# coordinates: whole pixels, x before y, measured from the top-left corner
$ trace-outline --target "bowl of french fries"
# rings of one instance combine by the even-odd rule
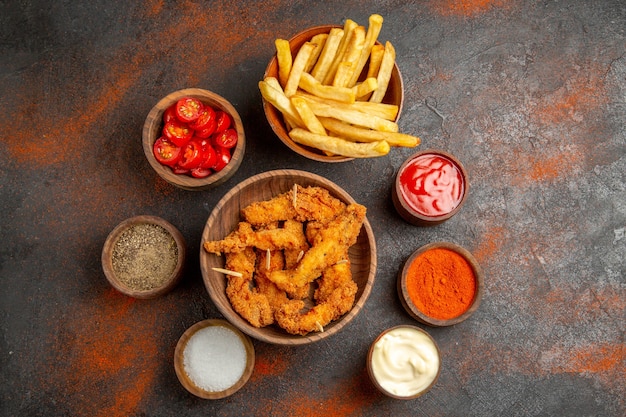
[[[274,170],[253,176],[235,186],[218,202],[207,220],[202,236],[200,263],[204,284],[213,302],[225,318],[244,333],[260,341],[282,345],[300,345],[320,341],[337,333],[348,325],[360,311],[372,291],[377,265],[376,244],[371,226],[366,217],[367,210],[336,184],[316,174],[297,170]]]
[[[367,28],[347,18],[343,26],[333,25],[316,26],[302,31],[288,40],[275,39],[276,53],[270,61],[259,86],[263,101],[263,108],[271,128],[283,143],[298,154],[313,160],[324,162],[343,162],[358,158],[380,157],[388,154],[393,146],[414,147],[420,145],[419,137],[399,131],[398,121],[403,106],[403,81],[395,59],[395,49],[390,41],[383,43],[377,39],[384,21],[380,15],[374,14],[369,17]]]

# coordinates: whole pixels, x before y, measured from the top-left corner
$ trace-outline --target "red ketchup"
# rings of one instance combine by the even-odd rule
[[[441,155],[435,154],[426,154],[417,157],[409,162],[400,173],[399,179],[402,197],[410,208],[425,216],[435,217],[448,214],[458,206],[462,199],[464,191],[464,185],[463,178],[459,169],[453,161]]]

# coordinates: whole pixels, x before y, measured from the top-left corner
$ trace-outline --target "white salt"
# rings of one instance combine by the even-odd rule
[[[238,335],[231,330],[221,326],[209,326],[198,331],[188,340],[183,353],[183,362],[185,371],[196,386],[210,392],[217,392],[222,391],[232,386],[240,379],[244,372],[247,360],[245,347]]]

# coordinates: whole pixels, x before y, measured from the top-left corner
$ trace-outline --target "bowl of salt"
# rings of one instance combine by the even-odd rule
[[[175,372],[181,384],[191,393],[198,397],[205,399],[220,399],[232,395],[245,385],[253,371],[255,359],[254,347],[249,337],[245,335],[227,321],[216,319],[208,319],[195,324],[185,331],[179,340],[175,349],[174,358]]]

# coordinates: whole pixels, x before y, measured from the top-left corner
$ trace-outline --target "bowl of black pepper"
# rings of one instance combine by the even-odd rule
[[[171,291],[178,283],[182,275],[186,252],[186,245],[182,234],[170,223],[159,217],[147,215],[141,215],[124,220],[110,232],[103,247],[101,259],[103,271],[109,283],[120,292],[131,297],[143,299],[155,298]]]

